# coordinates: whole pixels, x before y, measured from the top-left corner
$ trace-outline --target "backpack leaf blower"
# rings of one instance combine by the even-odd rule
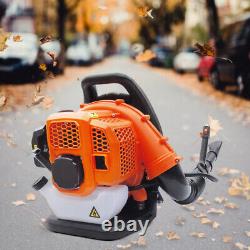
[[[33,132],[32,147],[34,155],[34,162],[37,167],[47,168],[51,174],[51,178],[41,177],[33,185],[45,198],[53,214],[47,220],[46,225],[50,231],[102,240],[114,240],[122,238],[134,232],[126,228],[122,231],[116,230],[111,226],[108,231],[103,230],[102,223],[106,221],[113,222],[115,217],[127,223],[132,220],[138,223],[150,222],[155,218],[157,210],[157,203],[163,200],[158,190],[160,186],[174,201],[180,204],[188,204],[194,202],[201,194],[205,187],[206,179],[217,182],[217,179],[210,174],[223,142],[217,141],[208,145],[210,126],[203,126],[200,159],[198,164],[191,173],[184,174],[179,164],[180,159],[163,135],[159,121],[148,99],[138,85],[128,76],[121,74],[108,74],[88,77],[82,81],[82,86],[85,103],[81,104],[78,111],[65,110],[49,116],[44,127]],[[115,83],[122,85],[126,90],[128,94],[114,93],[98,95],[97,85]]]

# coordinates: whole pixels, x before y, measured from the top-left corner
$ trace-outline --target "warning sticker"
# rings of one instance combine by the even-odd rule
[[[89,215],[90,217],[99,218],[100,218],[100,216],[95,207],[93,205],[93,207]]]
[[[100,116],[95,112],[91,112],[90,115],[91,118],[98,118]]]

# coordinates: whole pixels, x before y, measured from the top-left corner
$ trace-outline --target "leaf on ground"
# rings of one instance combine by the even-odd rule
[[[48,35],[45,36],[41,38],[40,39],[40,43],[42,44],[52,41],[52,36]]]
[[[123,244],[119,244],[118,243],[117,248],[122,249],[127,249],[131,248],[131,244],[121,245]]]
[[[231,175],[239,174],[240,172],[240,170],[226,167],[222,168],[218,170],[218,175],[222,176]]]
[[[236,204],[232,202],[228,202],[224,204],[225,207],[229,209],[236,209],[240,207]]]
[[[207,216],[205,213],[192,213],[192,216],[195,218],[203,218]]]
[[[144,236],[140,236],[138,239],[138,240],[131,242],[134,244],[140,246],[146,246],[146,241]]]
[[[222,239],[224,243],[231,243],[233,239],[232,238],[232,237],[228,235],[224,235]]]
[[[245,245],[239,242],[236,242],[235,244],[235,248],[236,247],[241,250],[247,249],[248,250],[250,249]]]
[[[201,218],[200,222],[201,220],[201,224],[212,224],[213,222],[209,219],[206,217],[202,217],[204,218]]]
[[[183,225],[185,224],[186,220],[184,217],[178,216],[177,216],[175,220],[175,224],[178,225],[184,226]]]
[[[31,193],[28,193],[26,196],[26,200],[28,201],[32,201],[36,200],[36,198],[35,194]]]
[[[152,59],[156,57],[154,56],[156,56],[154,52],[150,50],[146,50],[143,52],[139,53],[136,57],[136,61],[139,62],[147,62]]]
[[[192,232],[189,234],[193,237],[200,238],[206,238],[207,237],[205,233],[201,232]]]
[[[47,69],[47,68],[46,64],[43,63],[39,65],[39,69],[43,71],[46,71]]]
[[[7,101],[7,97],[5,96],[1,96],[0,99],[0,108],[4,107],[6,105]]]
[[[214,201],[219,204],[225,203],[228,199],[225,197],[221,197],[223,196],[219,197],[215,197]]]
[[[13,135],[8,133],[4,131],[2,132],[0,132],[0,139],[1,137],[4,141],[5,139],[6,144],[10,147],[16,147],[17,145],[14,140],[14,136]]]
[[[155,236],[160,237],[161,237],[165,234],[164,233],[163,231],[159,231],[155,233]]]
[[[207,212],[209,214],[215,214],[224,215],[224,213],[225,213],[223,209],[210,208]]]
[[[219,131],[223,129],[219,121],[219,120],[214,119],[212,116],[208,116],[208,123],[210,127],[210,137],[213,137],[217,135]]]
[[[204,206],[209,205],[210,205],[210,201],[206,200],[202,197],[199,197],[196,202],[197,203]]]
[[[212,224],[212,226],[215,230],[216,229],[220,227],[220,224],[217,222],[215,220]]]
[[[249,238],[250,236],[250,231],[245,231],[245,233]]]
[[[16,206],[19,206],[27,204],[25,202],[21,200],[16,200],[18,201],[13,201],[12,204]]]
[[[23,41],[21,36],[19,35],[14,35],[13,37],[13,41],[16,42],[22,42]]]
[[[179,240],[180,238],[180,237],[177,233],[173,231],[169,231],[168,233],[167,231],[167,239],[170,240]]]
[[[245,175],[247,174],[242,173],[240,177],[232,179],[231,181],[231,185],[228,189],[228,191],[229,195],[234,196],[241,196],[245,198],[247,199],[245,200],[250,200],[250,185],[249,176]]]
[[[182,205],[183,208],[189,211],[195,211],[195,206],[191,205]]]

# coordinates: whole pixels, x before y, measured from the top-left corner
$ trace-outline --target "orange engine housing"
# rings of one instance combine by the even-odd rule
[[[79,111],[75,112],[61,112],[53,114],[47,119],[46,127],[47,133],[47,139],[51,165],[60,155],[69,155],[80,156],[84,171],[84,180],[78,189],[72,190],[63,190],[54,183],[57,189],[65,193],[84,196],[89,194],[98,186],[110,186],[118,184],[125,184],[129,186],[139,185],[146,171],[148,179],[152,179],[175,165],[179,160],[173,150],[168,144],[166,140],[151,123],[148,117],[135,108],[127,104],[122,100],[114,101],[99,101],[88,104],[82,104]],[[99,169],[96,163],[95,156],[104,156],[106,169]]]

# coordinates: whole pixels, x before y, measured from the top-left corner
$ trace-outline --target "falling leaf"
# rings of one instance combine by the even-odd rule
[[[168,233],[167,231],[167,239],[170,240],[179,240],[180,238],[180,237],[177,233],[173,231],[169,231]]]
[[[223,215],[225,213],[223,209],[210,208],[207,212],[209,215],[209,213],[212,214],[216,214]]]
[[[7,97],[3,96],[1,96],[0,99],[0,108],[4,107],[6,105],[7,101]]]
[[[249,238],[250,236],[250,231],[245,231],[245,233]]]
[[[10,34],[6,32],[2,29],[0,29],[0,52],[6,49],[8,46],[6,43],[10,36]]]
[[[189,234],[191,235],[191,236],[199,238],[206,238],[206,234],[202,232],[193,232]]]
[[[182,205],[182,207],[189,211],[195,211],[195,206],[189,205]]]
[[[204,213],[194,213],[191,215],[195,218],[202,218],[208,216]]]
[[[177,216],[175,222],[176,225],[180,225],[183,226],[185,224],[186,220],[186,219],[180,216]]]
[[[212,226],[215,230],[216,229],[221,226],[220,225],[218,222],[214,221],[212,224]]]
[[[123,244],[119,244],[118,243],[117,248],[122,249],[126,249],[131,248],[131,244],[121,245]]]
[[[236,204],[231,202],[228,202],[224,204],[225,207],[231,209],[235,209],[239,208],[237,204],[236,206]]]
[[[154,52],[150,50],[146,50],[143,52],[139,53],[136,57],[136,61],[139,62],[146,62],[154,58],[156,57],[154,56],[156,56]]]
[[[240,172],[241,171],[237,169],[227,168],[229,167],[226,167],[222,168],[218,170],[218,175],[222,176],[231,175],[239,174]]]
[[[18,200],[11,203],[14,204],[12,205],[19,206],[27,204],[25,202],[21,200]]]
[[[210,137],[212,137],[216,136],[219,131],[223,129],[219,121],[220,120],[213,119],[213,117],[212,116],[208,116],[208,123],[210,127]]]
[[[45,71],[47,70],[46,64],[42,63],[44,64],[40,64],[39,67],[40,70]]]
[[[249,249],[247,246],[239,242],[237,242],[235,243],[235,247],[236,247],[241,250],[248,249]]]
[[[250,185],[249,176],[248,176],[243,173],[242,173],[240,177],[232,179],[231,182],[231,184],[228,190],[229,195],[234,196],[241,196],[246,198],[246,200],[250,200]]]
[[[232,238],[231,236],[227,235],[225,235],[225,237],[224,235],[222,239],[224,243],[231,243],[233,239]]]
[[[52,41],[52,36],[48,35],[43,37],[40,39],[41,44],[42,44]]]
[[[221,204],[226,202],[228,199],[225,197],[215,197],[214,201],[217,203]]]
[[[14,35],[13,37],[13,41],[16,42],[22,42],[22,37],[19,35]]]
[[[194,45],[197,49],[197,51],[194,51],[200,54],[202,56],[210,56],[215,57],[215,50],[210,44],[206,43],[203,45],[202,45],[199,43],[195,43],[195,45]]]
[[[155,18],[152,16],[152,9],[148,9],[150,8],[146,6],[142,7],[139,7],[138,10],[138,15],[141,17],[147,17],[147,16],[151,18],[151,19]]]
[[[158,231],[160,232],[156,232],[155,235],[155,236],[160,237],[164,235],[164,232],[162,231]]]
[[[28,193],[26,196],[26,200],[28,201],[32,201],[36,200],[36,196],[32,193]]]
[[[54,102],[54,100],[50,97],[46,96],[42,101],[42,106],[44,109],[48,109],[51,108]]]

